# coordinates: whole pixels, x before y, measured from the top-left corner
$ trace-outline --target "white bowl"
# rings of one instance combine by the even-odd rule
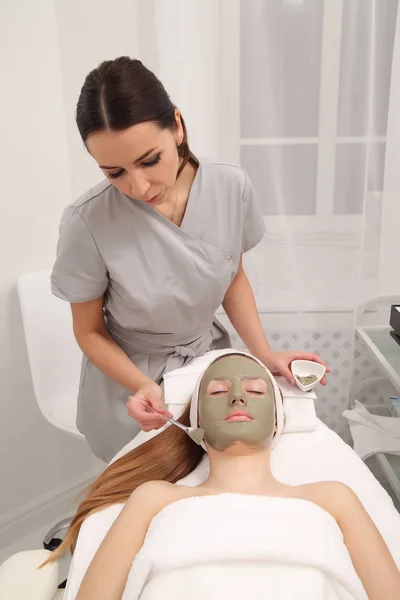
[[[294,360],[291,364],[291,370],[295,380],[296,384],[301,391],[306,392],[314,388],[321,380],[326,372],[326,368],[322,365],[313,361],[305,360]],[[304,376],[314,375],[318,378],[316,381],[308,385],[303,385],[298,381],[297,376],[305,377]]]

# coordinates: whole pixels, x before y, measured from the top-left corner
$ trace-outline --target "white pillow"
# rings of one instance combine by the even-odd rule
[[[175,419],[179,418],[183,412],[191,396],[199,376],[213,355],[218,356],[221,352],[217,350],[208,353],[191,361],[186,367],[179,368],[164,374],[164,398],[169,410],[173,414]],[[282,394],[285,419],[283,434],[289,433],[306,432],[315,430],[317,423],[314,401],[316,398],[315,391],[303,392],[295,386],[290,386],[284,377],[274,377]],[[171,424],[167,423],[162,428],[148,432],[141,431],[112,459],[111,464],[130,451],[156,436]]]

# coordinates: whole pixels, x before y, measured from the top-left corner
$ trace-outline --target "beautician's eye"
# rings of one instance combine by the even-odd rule
[[[160,162],[161,158],[161,152],[160,152],[156,154],[156,156],[150,161],[146,162],[142,162],[141,165],[146,168],[146,167],[150,167],[154,166]]]
[[[123,173],[124,170],[122,168],[121,170],[115,173],[109,173],[108,172],[107,177],[111,179],[116,179],[120,177]]]

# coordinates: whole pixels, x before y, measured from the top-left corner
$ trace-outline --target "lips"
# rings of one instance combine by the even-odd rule
[[[225,419],[225,421],[248,421],[253,420],[253,419],[249,413],[245,411],[233,411],[227,415]]]
[[[162,191],[161,190],[158,194],[149,199],[143,200],[147,203],[151,203],[150,204],[157,200],[161,195]]]

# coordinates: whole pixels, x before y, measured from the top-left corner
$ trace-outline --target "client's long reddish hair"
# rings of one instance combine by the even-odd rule
[[[81,502],[76,513],[71,522],[68,532],[60,546],[55,550],[44,564],[57,560],[69,549],[73,554],[81,526],[85,519],[94,513],[114,504],[126,502],[133,491],[140,485],[148,481],[159,480],[175,483],[193,471],[199,463],[204,453],[203,448],[197,445],[180,429],[170,425],[167,429],[128,453],[112,464],[89,486],[87,497]],[[179,420],[184,425],[189,425],[190,403]]]

